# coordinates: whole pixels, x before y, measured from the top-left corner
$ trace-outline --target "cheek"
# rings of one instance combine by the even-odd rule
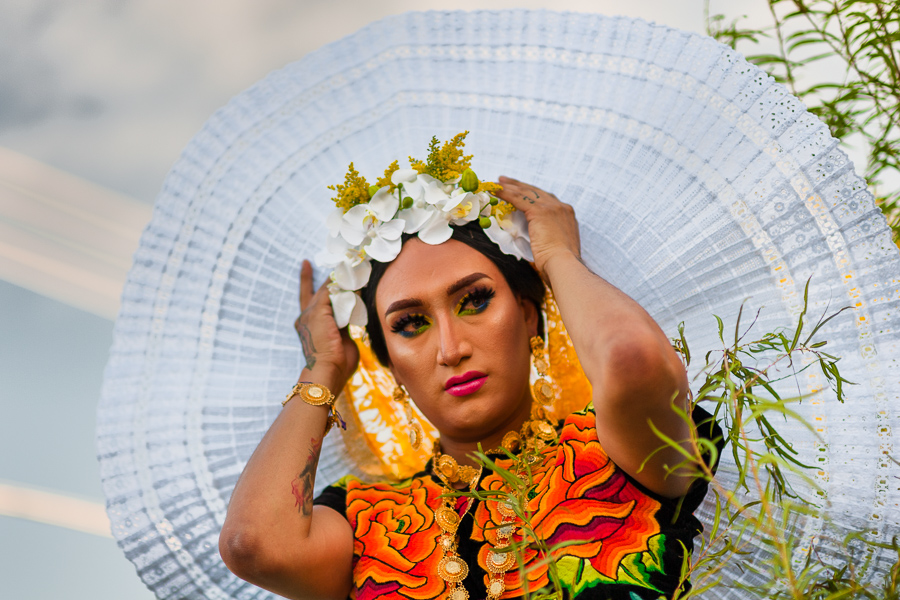
[[[419,389],[427,373],[434,370],[434,360],[428,358],[427,352],[421,343],[416,344],[405,338],[399,338],[395,335],[386,339],[390,369],[399,383],[403,384],[411,395],[415,395],[415,390]]]

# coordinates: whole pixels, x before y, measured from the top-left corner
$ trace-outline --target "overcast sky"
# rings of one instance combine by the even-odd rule
[[[627,14],[694,31],[704,31],[703,0],[637,0],[627,3],[609,0],[414,2],[410,0],[376,0],[330,1],[322,0],[212,1],[159,0],[135,2],[120,0],[4,0],[0,8],[0,144],[147,202],[153,200],[167,171],[187,142],[217,108],[269,72],[386,15],[414,9],[447,8],[553,7],[557,9]],[[719,0],[711,5],[715,13],[719,4],[732,14],[765,8],[762,0]]]

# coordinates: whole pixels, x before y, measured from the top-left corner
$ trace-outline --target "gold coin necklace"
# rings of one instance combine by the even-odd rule
[[[458,553],[458,541],[457,530],[462,519],[471,508],[474,498],[468,497],[461,512],[452,483],[464,482],[472,493],[476,487],[483,469],[459,464],[452,456],[441,453],[439,440],[434,447],[433,472],[442,482],[444,489],[442,505],[435,513],[435,519],[441,529],[438,543],[442,551],[442,557],[438,567],[438,574],[447,584],[447,600],[468,600],[469,594],[462,584],[469,572],[469,566]],[[488,553],[486,563],[489,579],[487,586],[487,600],[498,600],[506,589],[505,574],[516,565],[516,556],[509,548],[509,542],[516,531],[518,517],[514,506],[522,500],[511,496],[497,501],[497,511],[502,519],[496,530],[496,542]],[[533,463],[538,459],[537,455],[548,445],[556,442],[556,432],[544,408],[536,404],[532,406],[530,419],[523,424],[520,432],[508,432],[501,441],[502,447],[490,452],[497,453],[522,451],[516,459],[516,476],[521,477],[525,471],[525,462]]]
[[[469,569],[467,564],[458,553],[458,540],[457,531],[462,519],[469,511],[474,501],[473,497],[459,499],[452,496],[454,490],[450,482],[461,481],[466,482],[470,492],[474,491],[481,474],[481,469],[466,466],[460,467],[453,458],[447,455],[441,455],[434,463],[434,471],[441,480],[444,488],[444,495],[441,506],[435,513],[435,519],[441,530],[438,543],[442,551],[442,557],[438,565],[437,573],[447,584],[447,600],[468,600],[469,596],[468,592],[462,584],[468,574]],[[465,468],[465,478],[461,477],[459,472]],[[464,507],[460,512],[460,504],[457,500],[461,500]]]

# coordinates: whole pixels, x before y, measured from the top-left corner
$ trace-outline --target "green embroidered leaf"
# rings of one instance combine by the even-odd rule
[[[570,556],[564,556],[557,561],[557,571],[559,575],[561,584],[571,592],[571,597],[576,597],[585,590],[604,583],[614,583],[615,581],[605,576],[596,570],[588,560]]]

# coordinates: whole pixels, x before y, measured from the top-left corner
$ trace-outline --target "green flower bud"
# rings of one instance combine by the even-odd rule
[[[407,209],[412,207],[414,202],[413,198],[407,196],[402,199],[401,204],[401,208],[403,209]]]
[[[485,217],[483,216],[479,218],[479,224],[481,228],[486,229],[490,227],[491,225],[491,221],[489,217]]]
[[[377,193],[380,188],[379,186],[375,185],[370,185],[368,189],[369,197],[372,198]]]
[[[460,187],[467,192],[473,192],[478,189],[479,181],[475,173],[472,169],[466,169],[461,176]]]
[[[489,203],[491,206],[495,206],[499,204],[499,199],[491,195]]]

